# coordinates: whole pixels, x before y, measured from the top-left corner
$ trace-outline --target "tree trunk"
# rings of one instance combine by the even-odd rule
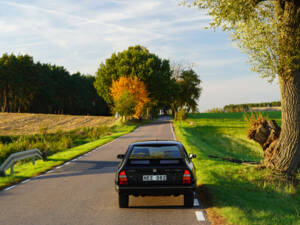
[[[260,144],[264,152],[264,165],[271,168],[274,168],[274,164],[273,160],[274,158],[278,153],[278,148],[277,148],[281,131],[281,129],[274,120],[266,120],[263,118],[257,118],[256,120],[252,122],[251,127],[248,131],[248,138],[257,142]]]
[[[275,3],[276,16],[278,20],[278,36],[279,44],[278,67],[279,82],[281,94],[282,116],[282,129],[277,147],[278,152],[274,158],[273,161],[275,169],[285,172],[290,174],[296,172],[296,171],[300,164],[300,68],[299,70],[300,62],[300,4],[299,0],[277,0]]]
[[[278,153],[275,157],[273,161],[276,169],[285,172],[290,173],[294,173],[300,165],[300,73],[284,78],[280,77],[281,100],[282,110],[282,130],[277,148],[279,149]]]
[[[7,103],[7,92],[5,87],[3,90],[3,104],[1,108],[1,111],[4,112],[6,111]]]

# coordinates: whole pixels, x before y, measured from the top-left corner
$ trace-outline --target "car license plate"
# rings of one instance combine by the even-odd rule
[[[143,181],[166,181],[167,179],[167,175],[143,175]]]

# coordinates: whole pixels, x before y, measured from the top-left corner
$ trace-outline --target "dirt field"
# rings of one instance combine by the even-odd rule
[[[48,129],[48,132],[54,132],[58,130],[72,130],[81,127],[87,127],[104,125],[108,125],[112,124],[115,120],[113,117],[95,116],[80,116],[64,115],[42,114],[16,113],[0,113],[0,135],[11,135],[30,134],[39,133],[43,129]]]

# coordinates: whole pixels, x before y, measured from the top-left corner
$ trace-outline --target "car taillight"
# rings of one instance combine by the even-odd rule
[[[182,183],[185,184],[191,184],[191,174],[189,170],[184,170],[184,173],[182,179]]]
[[[128,179],[126,175],[125,170],[122,170],[119,174],[119,184],[122,185],[128,185]]]

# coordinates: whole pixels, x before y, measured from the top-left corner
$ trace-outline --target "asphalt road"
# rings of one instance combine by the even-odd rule
[[[26,181],[6,190],[0,191],[0,225],[72,225],[118,225],[152,225],[156,224],[165,225],[182,225],[209,224],[206,214],[195,198],[195,203],[193,208],[183,208],[183,197],[130,197],[129,202],[130,208],[122,209],[118,208],[117,195],[114,188],[114,174],[119,162],[116,158],[117,154],[124,153],[130,143],[139,140],[174,140],[170,122],[166,118],[162,118],[154,123],[142,126],[131,133],[121,137],[85,155],[67,163],[47,173]]]

